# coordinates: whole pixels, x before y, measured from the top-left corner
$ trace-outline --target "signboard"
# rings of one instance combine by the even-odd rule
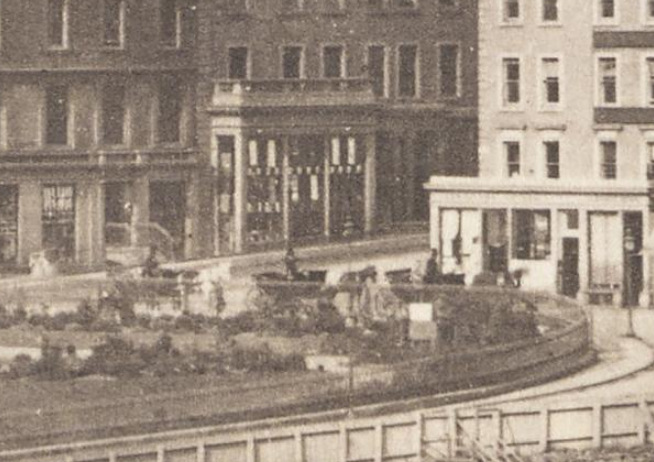
[[[409,320],[412,322],[434,322],[433,309],[433,305],[430,303],[409,303]]]

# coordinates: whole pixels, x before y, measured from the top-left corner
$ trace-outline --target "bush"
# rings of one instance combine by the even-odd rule
[[[82,370],[82,374],[100,374],[116,376],[132,376],[137,375],[145,368],[147,363],[142,359],[138,352],[131,343],[121,338],[111,336],[106,338],[105,342],[93,348],[92,354],[84,363]]]
[[[9,312],[5,306],[1,305],[0,306],[0,329],[5,329],[13,326],[14,324],[14,318],[10,312]]]
[[[63,350],[61,347],[51,345],[46,339],[41,346],[41,358],[35,363],[34,370],[35,374],[41,378],[49,380],[62,380],[69,377],[69,372],[67,369],[63,356]]]
[[[188,313],[184,313],[175,319],[174,324],[175,328],[179,330],[191,332],[196,330],[196,326],[195,321]]]
[[[136,325],[144,329],[150,329],[152,326],[152,318],[150,315],[146,314],[138,314],[136,320]]]
[[[25,377],[34,374],[34,362],[30,356],[25,354],[20,354],[15,357],[10,364],[9,369],[9,377],[15,379]]]
[[[20,324],[24,323],[27,319],[27,313],[26,309],[22,306],[17,306],[13,311],[13,316],[15,325],[16,324]]]
[[[89,327],[90,330],[96,332],[119,333],[121,330],[121,325],[114,320],[106,319],[101,319],[97,318]]]
[[[226,336],[234,336],[246,332],[255,332],[259,323],[257,313],[251,310],[243,311],[234,316],[222,319],[219,322],[220,329],[223,331]]]
[[[97,318],[97,311],[90,300],[86,299],[81,301],[77,307],[76,314],[77,314],[75,322],[87,329],[92,325]]]
[[[343,332],[345,328],[345,319],[341,315],[335,305],[329,301],[319,300],[317,308],[316,321],[315,328],[316,332],[336,333]]]

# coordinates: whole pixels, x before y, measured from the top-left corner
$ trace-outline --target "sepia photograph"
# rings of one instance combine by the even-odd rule
[[[0,0],[0,462],[654,462],[654,0]]]

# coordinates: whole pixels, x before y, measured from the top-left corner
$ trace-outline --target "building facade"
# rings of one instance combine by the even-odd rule
[[[479,179],[431,178],[431,244],[442,249],[444,270],[462,269],[467,273],[520,271],[524,287],[553,290],[567,295],[632,304],[649,304],[650,269],[647,244],[651,221],[648,181],[653,149],[654,83],[654,3],[649,1],[603,0],[582,1],[544,0],[498,0],[479,4],[479,95]]]
[[[198,119],[198,142],[203,152],[209,153],[213,198],[206,197],[207,210],[213,210],[213,251],[219,255],[271,248],[287,243],[298,244],[369,235],[405,222],[428,222],[428,197],[422,186],[432,173],[470,175],[476,173],[476,2],[469,0],[234,0],[221,3],[207,0],[198,3],[198,113],[207,114]]]
[[[198,223],[197,191],[199,184],[198,152],[195,140],[195,31],[194,6],[191,0],[108,0],[91,2],[72,0],[0,0],[0,264],[3,268],[27,265],[34,252],[53,251],[58,261],[86,267],[104,265],[106,255],[124,248],[139,248],[154,244],[162,251],[181,258],[195,256],[199,248],[195,234]]]

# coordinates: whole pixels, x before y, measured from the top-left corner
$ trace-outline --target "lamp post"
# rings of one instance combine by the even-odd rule
[[[625,275],[625,295],[628,312],[628,324],[627,331],[625,335],[627,337],[636,337],[633,324],[633,307],[631,302],[632,290],[632,279],[631,275],[633,259],[636,248],[636,242],[631,229],[626,227],[624,238],[623,247],[626,264],[625,267],[626,274]]]

